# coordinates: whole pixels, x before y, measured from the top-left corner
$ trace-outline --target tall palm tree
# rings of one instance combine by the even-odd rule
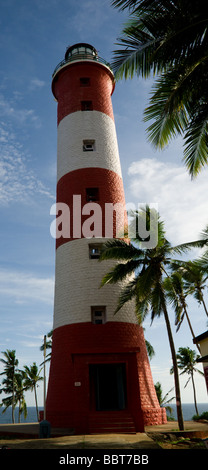
[[[20,371],[15,374],[15,402],[18,403],[19,410],[18,413],[18,421],[20,424],[21,418],[21,414],[23,413],[25,419],[27,416],[27,407],[25,399],[24,393],[26,389],[24,386],[24,378],[25,376],[24,371]]]
[[[195,338],[195,336],[188,313],[187,308],[186,298],[190,291],[185,284],[182,276],[181,269],[177,263],[173,266],[178,268],[178,271],[175,271],[169,276],[164,280],[164,285],[167,295],[167,296],[171,303],[174,309],[175,313],[175,323],[177,327],[176,331],[178,331],[185,317],[186,317],[193,339]],[[197,346],[200,354],[200,349],[198,345]]]
[[[137,316],[140,324],[142,323],[148,313],[151,312],[151,317],[152,321],[163,313],[165,319],[168,335],[173,363],[177,408],[178,421],[180,430],[184,429],[180,392],[178,369],[174,343],[168,314],[166,298],[166,293],[164,285],[164,280],[167,276],[167,269],[171,266],[172,260],[171,256],[184,253],[193,243],[184,244],[172,247],[165,235],[164,224],[158,217],[158,242],[155,248],[138,248],[142,241],[138,235],[133,239],[133,243],[128,244],[125,240],[117,239],[109,240],[103,247],[99,261],[110,259],[116,260],[117,263],[111,271],[104,276],[101,285],[109,283],[116,283],[125,279],[127,280],[126,286],[122,288],[118,301],[118,305],[115,313],[122,308],[124,304],[134,298]],[[144,219],[144,212],[146,216],[147,228],[150,222],[150,209],[146,208],[137,213],[138,223],[138,227],[140,218]]]
[[[178,368],[182,371],[180,375],[184,374],[188,374],[189,376],[188,380],[185,385],[185,387],[186,387],[191,379],[192,382],[194,398],[194,402],[197,416],[199,414],[198,411],[196,396],[196,389],[194,381],[194,372],[198,372],[199,374],[204,375],[201,371],[196,368],[195,365],[197,363],[197,359],[201,356],[196,355],[196,351],[192,350],[188,347],[181,347],[178,349],[177,358]],[[171,373],[173,373],[173,368],[171,368]]]
[[[4,359],[1,358],[0,360],[4,365],[4,370],[0,375],[4,375],[6,376],[4,380],[3,381],[4,386],[2,390],[0,390],[8,394],[12,394],[12,399],[10,404],[12,407],[12,421],[14,424],[15,420],[14,412],[15,408],[15,375],[17,371],[17,367],[19,362],[17,358],[16,357],[16,351],[14,350],[7,350],[1,353],[4,355]]]
[[[24,413],[24,418],[28,417],[27,416],[27,407],[24,394],[25,389],[23,384],[24,376],[24,371],[19,370],[18,372],[15,372],[14,377],[14,388],[15,390],[14,395],[15,396],[11,395],[2,399],[2,402],[0,406],[2,407],[4,406],[2,413],[5,413],[7,409],[11,406],[13,407],[13,413],[18,403],[18,421],[20,424],[21,418],[21,414]],[[10,384],[9,383],[7,378],[3,380],[4,386],[5,384],[4,392],[8,394],[11,393],[11,386],[6,384]]]
[[[207,28],[208,16],[204,8],[204,0],[169,0],[112,0],[112,6],[122,9],[128,8],[130,15],[129,20],[122,32],[117,44],[121,48],[114,51],[114,58],[112,66],[117,78],[139,76],[146,78],[153,75],[158,77],[154,84],[149,105],[145,111],[145,121],[153,120],[148,129],[149,139],[155,147],[160,149],[167,145],[171,139],[181,134],[185,141],[184,160],[191,176],[196,176],[204,165],[208,164],[208,109],[207,105],[208,99],[208,32]]]
[[[40,351],[44,351],[44,347],[46,347],[46,350],[49,350],[49,352],[46,356],[47,359],[46,359],[45,363],[48,362],[51,360],[52,342],[53,330],[50,330],[50,331],[47,335],[46,346],[44,342],[43,343],[40,348]],[[43,361],[40,365],[43,365],[44,363]]]
[[[38,367],[36,363],[34,361],[33,363],[30,367],[28,366],[24,366],[25,376],[24,383],[24,387],[28,390],[34,391],[36,408],[37,418],[38,421],[39,417],[38,404],[37,397],[37,391],[36,389],[38,385],[37,384],[38,382],[43,380],[43,377],[40,376],[42,369],[38,371]]]
[[[200,265],[197,260],[195,261],[189,261],[185,263],[184,264],[182,270],[182,275],[185,281],[190,294],[193,294],[194,298],[201,304],[201,302],[203,306],[206,314],[208,317],[208,311],[204,298],[204,289],[208,287],[207,286],[208,272],[205,272]]]

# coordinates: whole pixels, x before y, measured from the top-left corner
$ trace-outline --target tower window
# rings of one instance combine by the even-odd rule
[[[106,322],[106,307],[104,306],[94,306],[92,307],[91,308],[91,313],[92,323],[95,324],[105,324]]]
[[[89,244],[89,258],[92,259],[99,259],[100,257],[100,255],[102,244]]]
[[[95,141],[93,140],[83,140],[83,151],[94,151],[95,149]]]
[[[81,110],[84,111],[89,111],[93,110],[92,101],[81,101]]]
[[[80,86],[85,87],[90,86],[90,78],[88,77],[83,77],[81,78],[80,79]]]
[[[99,200],[99,192],[98,188],[86,188],[86,198],[87,202],[94,202]]]

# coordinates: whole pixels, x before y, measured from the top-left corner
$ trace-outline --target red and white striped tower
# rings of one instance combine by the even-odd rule
[[[114,216],[113,234],[109,235],[109,227],[106,227],[106,203],[125,205],[124,193],[111,98],[115,85],[113,73],[107,64],[99,58],[96,50],[89,44],[81,43],[68,48],[64,60],[56,68],[53,76],[52,91],[58,103],[58,154],[57,177],[57,203],[65,203],[70,209],[70,225],[66,235],[57,238],[56,250],[55,298],[52,355],[46,405],[46,417],[54,427],[64,427],[73,428],[76,433],[128,430],[143,431],[145,424],[159,424],[163,422],[163,413],[158,403],[152,379],[142,328],[138,326],[132,305],[127,304],[114,316],[119,290],[118,285],[107,285],[100,289],[101,278],[109,271],[112,262],[99,262],[99,249],[108,236],[114,237],[116,220]],[[96,224],[94,206],[96,202],[97,218],[102,212],[102,219],[99,219],[99,228]]]

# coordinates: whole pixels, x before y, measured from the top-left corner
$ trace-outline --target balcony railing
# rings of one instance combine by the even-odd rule
[[[104,59],[100,57],[90,54],[82,53],[84,54],[79,53],[75,53],[66,59],[62,60],[56,67],[52,75],[52,77],[54,77],[57,71],[57,70],[71,62],[79,60],[81,61],[84,60],[90,60],[103,64],[109,68],[111,69],[110,64]]]

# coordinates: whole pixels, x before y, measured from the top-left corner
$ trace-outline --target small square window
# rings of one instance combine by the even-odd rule
[[[91,313],[92,323],[95,324],[105,324],[106,322],[106,307],[104,306],[94,306],[92,307],[91,308]]]
[[[95,141],[93,140],[83,140],[83,151],[94,151],[95,149]]]
[[[99,192],[98,188],[86,188],[86,198],[87,202],[94,202],[99,200]]]
[[[80,86],[85,87],[90,86],[90,78],[88,77],[83,77],[81,78],[80,79]]]
[[[81,110],[84,111],[89,111],[93,110],[92,101],[81,101]]]
[[[101,250],[102,246],[102,244],[89,244],[89,258],[92,259],[99,259],[100,257]]]

